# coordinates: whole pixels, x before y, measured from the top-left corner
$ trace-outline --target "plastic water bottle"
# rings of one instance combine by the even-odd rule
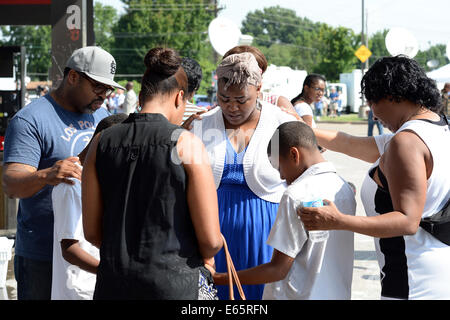
[[[312,231],[308,231],[309,235],[309,239],[313,242],[320,242],[324,241],[328,239],[329,233],[327,230],[316,230]],[[322,199],[316,198],[314,200],[304,201],[302,201],[302,206],[305,207],[322,207],[323,203]]]
[[[313,189],[306,186],[305,188],[308,193],[305,196],[301,202],[301,206],[304,207],[322,207],[323,205],[323,200],[319,197],[311,193],[311,189]],[[316,230],[312,231],[308,231],[309,235],[309,239],[313,242],[321,242],[327,240],[329,236],[329,232],[326,230]]]

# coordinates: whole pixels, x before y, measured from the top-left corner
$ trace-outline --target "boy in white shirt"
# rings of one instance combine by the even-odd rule
[[[96,281],[96,273],[99,262],[99,250],[84,239],[82,220],[81,181],[74,178],[70,178],[75,184],[61,183],[54,187],[52,193],[52,201],[54,213],[54,229],[53,252],[52,283],[51,300],[92,300]],[[117,123],[124,121],[128,116],[120,113],[105,118],[99,122],[93,136],[105,129]],[[82,152],[78,155],[80,162],[83,163],[90,144],[88,144]]]
[[[291,300],[300,299],[350,299],[354,256],[354,244],[353,233],[346,231],[329,231],[329,236],[327,240],[319,242],[313,242],[310,238],[296,212],[298,205],[312,194],[321,198],[334,201],[341,212],[355,214],[356,204],[353,190],[342,178],[337,175],[334,166],[325,160],[318,149],[316,139],[311,128],[305,124],[297,121],[281,124],[272,139],[268,150],[272,165],[280,171],[281,178],[286,180],[288,186],[281,200],[275,221],[268,238],[267,243],[274,248],[273,256],[270,262],[253,268],[238,271],[238,275],[242,284],[257,284],[268,283],[264,290],[263,299]],[[214,278],[215,283],[219,285],[226,285],[228,280],[227,274],[215,273]],[[279,137],[279,152],[275,152],[274,145],[277,133]]]

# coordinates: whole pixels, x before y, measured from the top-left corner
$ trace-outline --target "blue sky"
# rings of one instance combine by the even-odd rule
[[[439,43],[446,44],[450,41],[450,0],[365,0],[368,16],[368,30],[370,34],[393,27],[402,27],[407,29],[417,38],[420,50],[426,50],[431,45]],[[219,5],[225,8],[218,14],[233,21],[239,26],[247,13],[266,7],[278,5],[282,7],[295,10],[298,16],[305,17],[315,22],[324,22],[333,26],[344,26],[352,29],[358,34],[361,30],[362,0],[219,0]],[[94,1],[115,6],[121,13],[123,4],[120,0],[94,0]]]

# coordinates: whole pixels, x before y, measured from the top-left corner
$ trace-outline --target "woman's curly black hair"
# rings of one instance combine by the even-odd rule
[[[439,112],[441,108],[441,104],[440,93],[436,85],[435,81],[427,77],[424,71],[416,61],[403,55],[391,57],[385,57],[381,58],[374,63],[364,76],[361,82],[361,91],[369,102],[378,102],[382,99],[388,99],[391,101],[399,102],[406,100],[425,107],[435,112]]]

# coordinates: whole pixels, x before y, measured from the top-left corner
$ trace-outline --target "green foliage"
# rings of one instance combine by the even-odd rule
[[[108,5],[105,6],[98,2],[96,2],[94,6],[94,27],[95,39],[96,45],[101,47],[107,51],[111,51],[112,46],[114,41],[113,34],[113,27],[117,24],[118,18],[117,10],[113,7]]]
[[[299,27],[302,23],[298,18],[293,10],[282,8],[279,6],[263,9],[248,13],[242,24],[243,25],[242,32],[252,34],[259,43],[267,45],[273,43],[294,43],[299,34]]]
[[[433,70],[428,66],[427,67],[427,62],[431,60],[437,60],[438,64],[437,68],[441,67],[449,63],[449,60],[446,56],[446,46],[443,44],[436,44],[438,45],[431,46],[426,50],[418,52],[414,59],[423,67],[426,72]],[[385,37],[389,30],[386,29],[373,34],[369,40],[369,47],[373,54],[370,58],[370,66],[378,59],[385,56],[390,56],[390,55],[386,48],[385,43]]]
[[[354,54],[358,47],[354,32],[350,29],[342,27],[334,28],[327,25],[322,25],[320,32],[320,39],[322,40],[320,44],[321,48],[322,59],[313,71],[316,73],[324,74],[329,81],[338,81],[340,73],[344,73],[351,72],[354,67],[354,64],[357,58]]]
[[[416,57],[415,56],[415,60],[419,62],[425,70],[427,72],[432,70],[427,64],[428,61],[433,60],[437,60],[439,64],[436,68],[442,67],[443,66],[449,63],[449,59],[446,56],[446,45],[442,44],[437,44],[439,45],[431,46],[428,50],[424,51],[419,51]]]
[[[141,84],[140,81],[134,80],[118,80],[117,83],[118,83],[122,86],[125,87],[128,82],[131,81],[133,82],[133,89],[137,95],[139,93],[141,88]],[[124,93],[126,94],[126,90]]]
[[[181,56],[188,56],[197,60],[203,68],[204,80],[200,91],[205,90],[206,85],[210,86],[210,78],[207,77],[214,68],[211,61],[212,55],[212,49],[207,38],[207,28],[214,15],[210,1],[200,0],[122,0],[127,6],[126,12],[119,20],[113,29],[114,37],[114,47],[111,52],[117,61],[119,74],[143,74],[145,70],[143,60],[148,50],[156,46],[169,47],[178,51]]]
[[[309,73],[314,72],[324,74],[329,81],[338,81],[340,73],[345,73],[361,67],[361,63],[354,53],[361,44],[361,34],[356,34],[350,29],[342,27],[332,27],[324,23],[313,22],[305,17],[298,17],[294,10],[287,9],[277,6],[249,12],[242,23],[242,33],[251,35],[255,38],[253,45],[259,48],[265,55],[270,64],[289,66],[294,69],[300,69],[305,70]],[[420,51],[415,58],[427,72],[431,69],[426,65],[428,60],[437,59],[440,67],[449,62],[445,55],[445,46],[440,44],[431,47],[425,51]],[[389,30],[382,30],[372,35],[369,39],[369,45],[372,55],[369,59],[369,66],[373,64],[377,59],[386,56],[390,56],[385,46],[385,36]]]
[[[0,44],[7,46],[25,46],[28,62],[27,69],[27,73],[38,73],[43,75],[37,76],[31,76],[32,80],[39,79],[46,80],[51,64],[51,26],[2,26],[1,31],[5,39]]]
[[[248,13],[243,23],[242,33],[252,35],[255,39],[254,44],[265,54],[269,64],[286,65],[294,69],[302,69],[308,72],[317,72],[323,74],[330,80],[335,80],[339,78],[339,73],[351,71],[355,63],[354,52],[357,44],[354,32],[349,29],[341,27],[333,28],[324,23],[315,23],[305,17],[298,17],[294,10],[287,9],[276,6]]]
[[[24,45],[26,49],[27,59],[28,59],[27,72],[32,80],[47,80],[51,63],[51,26],[11,26],[10,27],[2,26],[1,30],[4,40],[0,41],[0,45]],[[104,6],[99,3],[95,3],[94,12],[94,28],[96,44],[109,51],[112,41],[111,35],[112,27],[117,21],[117,13],[116,9],[110,6]]]
[[[313,22],[306,18],[302,18],[297,16],[294,10],[282,8],[279,5],[248,13],[245,19],[242,23],[242,33],[251,35],[255,38],[253,45],[259,48],[265,55],[269,64],[282,65],[287,65],[293,68],[311,71],[320,60],[320,52],[317,44],[317,40],[321,24]]]
[[[110,52],[118,60],[117,80],[124,85],[129,79],[135,82],[135,92],[140,88],[140,79],[145,70],[143,59],[148,50],[156,46],[170,47],[178,51],[181,56],[188,56],[197,60],[203,69],[203,81],[198,93],[206,94],[211,85],[211,74],[217,65],[216,57],[208,39],[208,25],[214,17],[214,8],[211,0],[121,0],[126,6],[125,13],[120,17],[114,7],[95,2],[94,11],[94,28],[96,44]],[[305,17],[299,17],[294,10],[273,6],[249,12],[242,23],[242,33],[254,36],[253,45],[259,48],[265,55],[269,63],[323,74],[331,81],[337,81],[340,73],[349,72],[355,68],[360,68],[361,64],[354,54],[361,43],[361,36],[344,27],[332,27],[324,23],[312,21]],[[51,63],[51,26],[12,26],[0,28],[4,39],[0,39],[0,45],[26,45],[28,62],[27,73],[42,74],[42,76],[32,75],[32,79],[46,80]],[[445,54],[445,45],[439,44],[418,53],[415,59],[428,71],[427,61],[437,59],[441,67],[449,62]],[[382,30],[370,36],[369,45],[372,55],[369,59],[369,65],[373,64],[378,58],[389,55],[386,49],[384,40],[388,30]],[[126,77],[120,77],[124,74],[131,75]]]
[[[370,56],[369,61],[369,65],[371,65],[378,59],[382,57],[389,56],[391,56],[390,55],[386,48],[385,42],[385,38],[389,30],[385,29],[386,30],[376,32],[376,33],[372,35],[369,39],[369,48],[372,53],[372,56]]]
[[[359,115],[356,113],[353,113],[349,114],[340,114],[342,115],[338,117],[322,116],[320,117],[320,121],[317,122],[336,122],[340,123],[353,122],[360,122],[364,121],[367,122],[367,119],[365,118],[359,118]]]

